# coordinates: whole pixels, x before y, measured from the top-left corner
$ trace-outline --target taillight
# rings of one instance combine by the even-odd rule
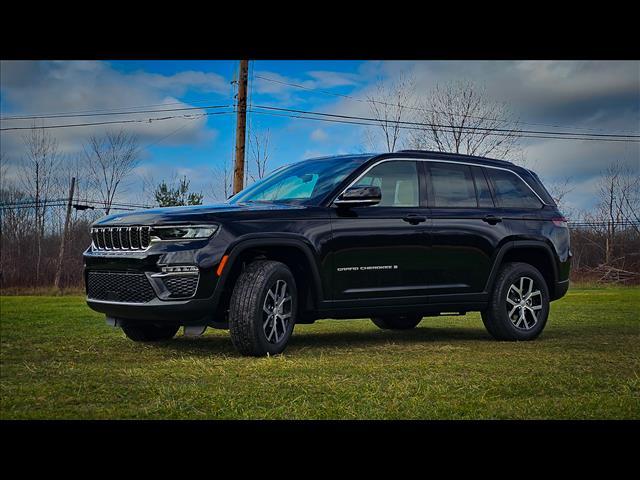
[[[556,227],[568,227],[567,219],[564,217],[556,217],[552,219],[552,221]]]

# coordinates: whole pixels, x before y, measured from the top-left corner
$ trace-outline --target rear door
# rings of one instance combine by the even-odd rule
[[[429,229],[432,247],[430,254],[427,277],[430,284],[432,294],[441,295],[483,292],[490,272],[492,258],[498,244],[509,232],[496,213],[490,189],[481,167],[454,162],[424,161],[427,181],[428,199],[432,220]]]
[[[371,168],[353,185],[372,185],[381,187],[382,199],[378,205],[347,208],[331,207],[332,237],[330,248],[333,274],[333,299],[340,301],[367,299],[369,305],[381,300],[392,301],[403,301],[410,297],[425,296],[426,276],[429,246],[427,230],[428,226],[428,210],[425,205],[424,192],[424,178],[420,178],[420,168],[418,162],[411,160],[387,160]]]

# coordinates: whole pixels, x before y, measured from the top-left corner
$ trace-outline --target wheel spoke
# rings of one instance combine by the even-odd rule
[[[528,278],[527,279],[529,282],[529,288],[527,292],[527,298],[531,296],[531,293],[533,289],[534,284],[532,279]]]
[[[519,305],[518,304],[518,303],[514,301],[511,298],[510,299],[508,295],[507,298],[507,302],[512,305],[515,306]]]
[[[509,317],[510,318],[511,318],[513,314],[519,307],[519,305],[515,305],[511,310],[508,315]]]
[[[537,291],[532,292],[527,295],[527,299],[530,299],[535,296],[540,296],[541,298],[541,291],[539,290],[535,290]]]
[[[288,296],[281,299],[278,305],[281,306],[285,303],[291,300],[291,296]]]
[[[284,318],[283,317],[279,317],[280,322],[282,326],[283,334],[284,335],[287,329],[287,326]]]
[[[267,328],[269,324],[269,320],[271,319],[275,324],[273,317],[272,319],[271,315],[263,325],[263,329],[267,339],[267,341],[271,341],[271,338],[273,334],[273,326],[271,329],[269,333],[267,333]]]
[[[271,298],[275,304],[276,298],[276,296],[272,289],[269,289],[267,293],[267,298]]]

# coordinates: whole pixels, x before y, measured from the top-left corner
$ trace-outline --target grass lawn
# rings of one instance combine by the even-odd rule
[[[416,330],[405,332],[381,331],[368,320],[342,321],[320,321],[313,325],[298,325],[284,355],[268,358],[243,358],[236,354],[226,331],[211,330],[201,338],[177,338],[160,344],[137,344],[127,340],[121,330],[107,327],[102,316],[88,309],[82,297],[0,296],[0,386],[2,419],[108,418],[409,419],[569,418],[573,419],[640,418],[640,288],[573,288],[565,298],[553,304],[547,329],[537,341],[521,343],[496,342],[489,338],[477,313],[461,317],[425,318]]]

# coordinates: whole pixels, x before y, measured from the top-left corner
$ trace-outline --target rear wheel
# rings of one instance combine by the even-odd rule
[[[497,276],[489,307],[482,314],[483,322],[488,332],[495,338],[501,340],[532,340],[538,337],[544,328],[548,317],[550,299],[546,282],[544,278],[536,268],[526,263],[515,262],[504,265]]]
[[[179,326],[167,326],[145,325],[126,325],[122,327],[122,329],[127,337],[132,340],[137,342],[156,341],[168,340],[173,338],[179,329]]]
[[[242,272],[236,283],[230,300],[229,317],[229,328],[232,341],[237,350],[243,355],[258,356],[279,354],[285,349],[294,327],[297,308],[297,291],[294,277],[286,265],[278,261],[261,260],[252,263]]]
[[[419,324],[423,317],[416,315],[406,315],[404,316],[394,316],[374,317],[370,318],[375,325],[382,329],[405,330],[415,328]]]

